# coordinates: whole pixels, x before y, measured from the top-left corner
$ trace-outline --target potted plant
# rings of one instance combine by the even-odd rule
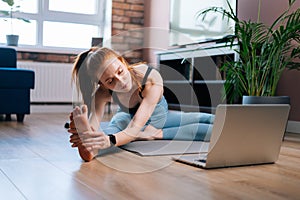
[[[229,11],[221,7],[212,7],[198,13],[197,18],[202,17],[202,21],[208,12],[216,12],[222,14],[224,19],[230,20],[234,20],[235,24],[235,38],[229,38],[229,45],[236,43],[240,46],[236,51],[239,55],[239,60],[226,62],[220,69],[226,73],[225,90],[227,100],[231,103],[237,102],[243,97],[243,102],[247,102],[247,96],[257,96],[261,97],[270,96],[275,96],[278,82],[282,74],[285,69],[299,69],[300,62],[295,59],[300,57],[300,7],[295,11],[291,12],[291,7],[297,0],[289,0],[289,7],[273,22],[271,26],[267,26],[259,21],[260,10],[258,16],[258,20],[254,22],[250,20],[246,21],[238,18],[233,11],[228,1]],[[289,101],[289,97],[283,97],[285,101]],[[259,11],[261,2],[259,0]]]
[[[7,43],[8,46],[18,46],[18,42],[19,36],[14,34],[13,29],[13,19],[16,19],[21,20],[25,22],[29,23],[31,22],[27,19],[19,17],[15,17],[14,14],[21,11],[19,11],[20,6],[15,4],[15,1],[13,0],[2,0],[3,2],[7,4],[10,8],[7,12],[7,10],[0,10],[1,17],[2,16],[4,16],[9,17],[10,21],[10,25],[11,33],[12,34],[6,35]]]

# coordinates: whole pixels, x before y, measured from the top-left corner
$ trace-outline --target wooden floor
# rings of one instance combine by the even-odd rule
[[[0,121],[0,198],[10,200],[19,199],[40,200],[55,199],[59,200],[92,199],[256,199],[300,199],[300,134],[287,134],[277,163],[265,165],[205,170],[174,162],[167,156],[143,157],[118,149],[112,152],[105,152],[92,162],[84,163],[78,155],[77,150],[70,147],[68,134],[63,127],[68,118],[67,114],[48,113],[48,114],[37,113],[26,116],[24,124],[14,121],[8,122]]]

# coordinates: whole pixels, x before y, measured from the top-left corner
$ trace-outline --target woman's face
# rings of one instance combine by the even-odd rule
[[[101,76],[99,80],[101,84],[105,86],[107,88],[116,92],[128,92],[131,90],[132,86],[132,81],[130,73],[126,66],[118,59],[114,58],[109,60],[104,63],[105,69]]]

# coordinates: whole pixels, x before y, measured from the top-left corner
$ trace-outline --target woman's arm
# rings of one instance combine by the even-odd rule
[[[116,142],[116,146],[118,146],[123,145],[132,141],[138,138],[141,130],[144,126],[151,116],[157,104],[160,100],[163,94],[163,84],[162,79],[158,71],[154,70],[152,70],[146,83],[144,90],[142,94],[143,95],[143,99],[135,115],[125,130],[115,134],[117,143]]]

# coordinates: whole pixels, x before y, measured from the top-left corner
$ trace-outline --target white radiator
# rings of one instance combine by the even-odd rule
[[[37,62],[21,61],[17,63],[18,68],[30,69],[35,71],[35,86],[34,90],[31,90],[31,102],[46,103],[52,103],[56,102],[61,103],[72,103],[72,98],[76,96],[76,94],[73,94],[73,90],[71,84],[71,78],[72,64],[68,63],[57,63]]]

